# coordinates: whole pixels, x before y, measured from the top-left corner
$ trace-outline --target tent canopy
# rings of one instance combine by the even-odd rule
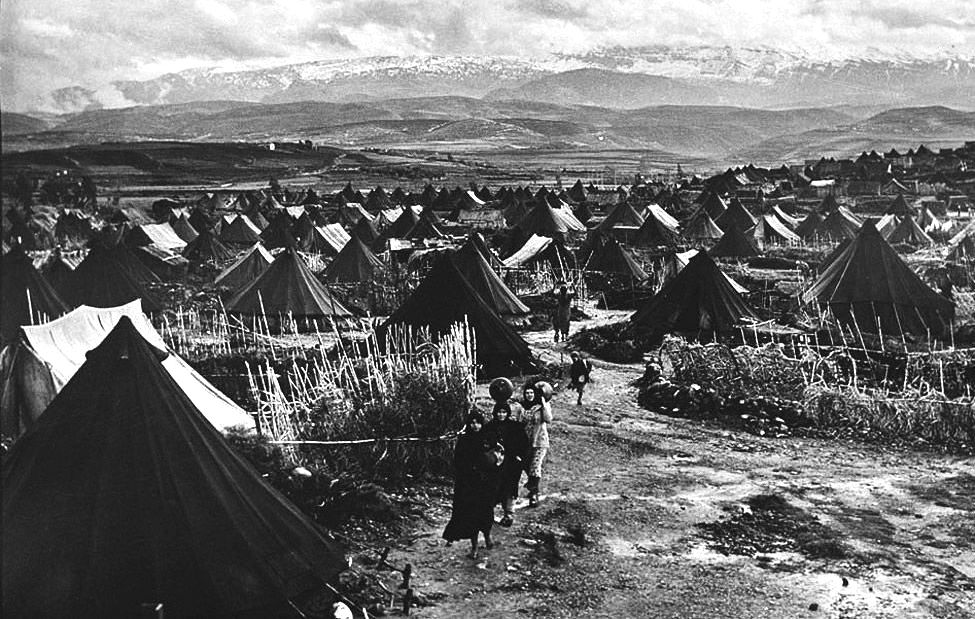
[[[161,602],[168,617],[274,616],[288,608],[288,600],[322,586],[346,567],[342,548],[265,481],[230,447],[160,363],[166,353],[147,342],[128,317],[123,317],[51,403],[34,428],[14,445],[2,464],[3,572],[4,614],[13,617],[133,617],[145,602]]]

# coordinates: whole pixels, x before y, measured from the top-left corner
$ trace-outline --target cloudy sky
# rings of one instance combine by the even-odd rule
[[[683,45],[761,45],[811,51],[820,56],[842,57],[855,54],[865,46],[924,55],[951,53],[975,57],[975,9],[970,0],[264,0],[2,0],[0,7],[0,104],[6,110],[37,108],[49,90],[75,85],[101,90],[114,79],[146,79],[189,68],[216,66],[230,68],[258,67],[321,59],[383,55],[440,54],[487,54],[536,57],[555,52],[580,52],[604,46]]]

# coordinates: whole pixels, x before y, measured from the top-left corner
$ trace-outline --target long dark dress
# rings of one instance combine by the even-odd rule
[[[458,437],[454,455],[455,480],[452,515],[441,537],[449,541],[475,538],[480,533],[489,534],[494,522],[494,509],[500,467],[493,463],[487,453],[496,443],[493,434],[485,430],[477,433],[465,432]]]
[[[526,469],[529,458],[530,444],[524,423],[520,418],[521,407],[517,404],[499,403],[496,408],[503,407],[503,410],[495,412],[495,419],[488,424],[486,429],[491,432],[496,433],[505,451],[505,458],[500,468],[498,490],[496,502],[501,503],[508,498],[517,498],[521,475]],[[510,405],[517,407],[517,414],[508,414]]]

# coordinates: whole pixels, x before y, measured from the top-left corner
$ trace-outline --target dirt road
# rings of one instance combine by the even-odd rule
[[[638,407],[633,381],[641,375],[642,365],[612,365],[595,360],[595,380],[583,406],[575,406],[574,394],[562,392],[555,397],[551,449],[539,508],[519,507],[514,527],[494,529],[499,545],[472,562],[465,543],[446,548],[439,536],[450,510],[446,501],[432,507],[430,525],[417,533],[426,535],[389,555],[396,561],[414,564],[416,590],[436,603],[413,611],[417,617],[755,617],[767,618],[824,617],[975,617],[975,469],[971,460],[853,443],[800,439],[766,439],[698,422],[659,416]],[[556,359],[562,350],[547,340],[549,333],[528,334],[531,345],[544,356]]]

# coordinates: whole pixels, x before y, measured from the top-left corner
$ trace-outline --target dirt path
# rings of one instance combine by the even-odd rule
[[[632,381],[641,376],[641,365],[613,365],[595,360],[595,380],[583,406],[575,406],[573,394],[559,393],[554,400],[555,421],[540,508],[518,508],[514,527],[494,529],[499,546],[470,561],[465,543],[446,548],[439,536],[450,509],[445,502],[431,508],[432,523],[413,544],[392,551],[393,560],[414,564],[416,589],[437,603],[414,611],[418,617],[499,617],[512,615],[566,617],[975,617],[975,473],[971,460],[857,444],[803,439],[764,439],[698,422],[659,416],[638,407]],[[714,523],[747,548],[757,530],[747,500],[758,495],[776,495],[798,511],[784,521],[810,519],[816,522],[798,534],[798,546],[787,543],[742,554],[723,554],[705,538],[701,523]],[[560,351],[546,333],[528,333],[529,342],[544,356],[558,358]]]

